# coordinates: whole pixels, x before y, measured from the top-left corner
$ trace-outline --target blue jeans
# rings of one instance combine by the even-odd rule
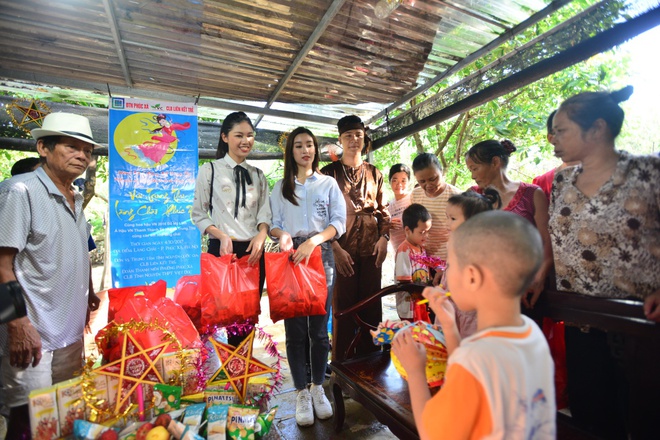
[[[292,318],[284,320],[286,339],[286,348],[289,365],[294,384],[297,390],[302,390],[307,386],[306,362],[307,357],[305,351],[306,339],[309,339],[312,382],[316,385],[322,385],[324,380],[329,349],[329,340],[327,328],[328,319],[332,302],[332,294],[334,282],[335,266],[333,253],[330,243],[321,244],[322,257],[328,289],[328,295],[325,306],[326,314],[312,316]],[[307,238],[293,238],[295,249],[304,242]]]

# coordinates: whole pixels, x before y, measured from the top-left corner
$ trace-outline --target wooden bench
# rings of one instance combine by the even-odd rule
[[[631,376],[639,379],[630,383],[630,407],[632,413],[643,413],[645,405],[649,398],[660,398],[660,389],[649,389],[644,383],[650,372],[657,371],[653,350],[660,354],[660,325],[646,321],[639,301],[592,298],[573,293],[548,290],[543,293],[534,309],[525,313],[538,320],[544,317],[626,334],[626,344],[645,347],[647,349],[627,350],[627,353],[633,353],[634,359],[627,359]],[[335,428],[339,433],[343,427],[345,416],[343,393],[360,403],[401,439],[418,439],[411,407],[407,383],[395,369],[390,360],[389,346],[385,346],[382,351],[368,354],[358,354],[340,361],[332,361],[330,365],[333,372],[331,384],[335,407]],[[368,331],[374,328],[360,319],[357,313],[386,295],[401,291],[420,293],[425,286],[413,284],[401,284],[387,287],[347,310],[335,312],[334,319],[352,319],[358,324],[359,329],[352,341],[348,354],[361,338],[372,338]],[[589,439],[593,438],[576,427],[565,413],[558,413],[558,439]]]
[[[383,351],[349,357],[341,361],[332,361],[330,365],[333,372],[331,384],[335,407],[335,427],[338,433],[342,429],[345,417],[343,393],[347,394],[375,415],[378,420],[389,428],[393,434],[402,439],[418,439],[410,401],[407,383],[396,370],[391,362],[389,346],[384,346]],[[334,313],[334,320],[352,319],[358,324],[358,330],[346,353],[353,353],[353,348],[361,338],[371,338],[369,330],[376,329],[360,319],[357,313],[387,295],[397,292],[421,293],[426,286],[415,284],[402,284],[387,287],[348,309]]]

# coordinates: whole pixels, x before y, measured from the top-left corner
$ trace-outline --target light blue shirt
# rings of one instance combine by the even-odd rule
[[[272,228],[278,228],[290,234],[292,238],[299,237],[307,237],[321,232],[331,224],[337,231],[335,238],[340,238],[346,231],[346,206],[344,198],[335,179],[315,172],[302,185],[296,178],[295,183],[295,193],[297,197],[298,207],[282,196],[282,179],[276,183],[270,197],[270,202],[272,214]]]
[[[65,198],[41,166],[36,171],[15,176],[0,183],[0,247],[15,248],[17,252],[13,265],[14,273],[25,293],[28,317],[40,335],[43,349],[51,351],[66,347],[82,340],[88,303],[89,271],[88,239],[91,227],[87,222],[83,210],[83,195],[74,190],[75,211]],[[8,355],[6,325],[0,325],[0,354]]]

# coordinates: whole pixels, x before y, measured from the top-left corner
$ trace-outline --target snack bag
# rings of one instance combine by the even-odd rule
[[[83,399],[82,382],[82,377],[78,377],[67,381],[57,384],[57,393],[58,409],[60,425],[60,435],[65,438],[73,433],[73,428],[74,420],[85,418],[85,403]]]
[[[402,329],[412,328],[412,336],[415,341],[421,343],[425,346],[427,359],[426,364],[426,376],[429,387],[440,387],[444,382],[444,378],[447,365],[448,354],[446,348],[444,335],[437,326],[421,321],[406,324]],[[391,352],[392,362],[396,369],[403,378],[407,380],[407,373],[394,353]],[[396,332],[393,339],[395,339],[400,332]]]
[[[207,408],[218,405],[228,405],[235,404],[239,402],[239,397],[237,393],[232,389],[226,390],[220,386],[208,387],[204,392],[204,396]]]
[[[187,406],[184,417],[183,422],[186,425],[198,427],[201,425],[204,412],[207,406],[203,403]]]
[[[180,404],[182,389],[180,386],[175,386],[160,384],[153,384],[154,404],[154,410],[155,414],[160,414],[169,412],[180,408]]]
[[[255,437],[258,439],[263,438],[269,432],[275,417],[278,407],[279,406],[273,406],[269,411],[264,413],[260,413],[257,418],[255,425]]]
[[[229,405],[215,405],[207,408],[207,440],[226,440],[226,431]]]
[[[327,287],[325,273],[321,256],[321,249],[318,245],[312,253],[308,263],[302,262],[296,266],[290,259],[293,252],[265,253],[266,267],[267,291],[269,299],[270,315],[273,322],[283,319],[316,315],[322,315],[326,313],[325,306],[327,298]]]
[[[35,440],[49,440],[58,438],[60,436],[58,411],[56,394],[57,386],[34,390],[29,393],[29,413],[32,437]]]
[[[236,440],[255,440],[255,426],[256,420],[259,414],[259,409],[255,407],[236,405],[231,405],[228,410],[227,423],[227,432],[229,439]]]

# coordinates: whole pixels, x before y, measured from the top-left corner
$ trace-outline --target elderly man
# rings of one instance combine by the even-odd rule
[[[96,143],[93,139],[88,119],[82,116],[68,113],[53,113],[45,117],[42,128],[33,130],[42,166],[33,172],[16,176],[0,184],[0,283],[19,282],[27,307],[27,316],[0,326],[0,376],[4,401],[11,408],[7,439],[20,437],[29,429],[27,404],[29,392],[71,378],[81,370],[83,353],[83,337],[88,301],[90,271],[87,243],[90,227],[84,216],[81,196],[71,183],[86,170]]]

